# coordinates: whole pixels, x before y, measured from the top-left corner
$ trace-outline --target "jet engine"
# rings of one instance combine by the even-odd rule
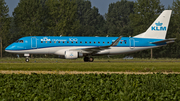
[[[82,53],[75,51],[65,51],[65,56],[64,54],[66,60],[67,59],[76,59],[80,57],[83,57],[83,53]]]

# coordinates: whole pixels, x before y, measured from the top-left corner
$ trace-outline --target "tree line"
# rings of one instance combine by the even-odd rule
[[[0,0],[0,36],[3,42],[3,57],[12,57],[16,55],[8,53],[4,51],[7,46],[18,39],[25,36],[57,36],[61,35],[66,36],[115,36],[122,36],[127,37],[136,35],[146,31],[146,30],[153,22],[165,9],[169,9],[173,10],[169,26],[168,32],[166,38],[177,38],[175,42],[164,47],[153,49],[154,55],[153,53],[154,58],[179,58],[180,54],[179,50],[180,46],[180,0],[174,0],[172,6],[166,8],[161,4],[160,0],[137,0],[136,2],[124,0],[118,1],[109,5],[108,11],[105,15],[101,15],[96,7],[92,7],[91,2],[87,0],[20,0],[17,6],[14,10],[12,17],[8,16],[9,9],[7,5],[4,0]],[[137,58],[145,58],[150,57],[150,50],[142,51],[130,54],[124,54],[133,56]]]

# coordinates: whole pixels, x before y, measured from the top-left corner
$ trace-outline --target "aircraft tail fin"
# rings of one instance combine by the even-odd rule
[[[161,39],[165,39],[168,28],[169,23],[171,15],[172,10],[164,10],[159,16],[153,23],[146,31],[146,32],[143,33],[136,36],[133,37],[144,38],[152,38]]]

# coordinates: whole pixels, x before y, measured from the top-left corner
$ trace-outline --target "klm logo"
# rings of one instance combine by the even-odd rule
[[[73,57],[73,54],[71,52],[70,56]]]
[[[44,38],[40,40],[43,41],[51,41],[51,40],[47,38],[49,37],[42,37]]]
[[[156,24],[156,26],[152,26],[151,29],[153,31],[166,31],[166,27],[165,26],[161,26],[164,24],[159,22],[154,24]]]

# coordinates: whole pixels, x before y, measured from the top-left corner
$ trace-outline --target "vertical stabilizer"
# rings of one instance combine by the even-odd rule
[[[172,10],[164,10],[159,16],[153,23],[146,31],[146,32],[143,33],[136,36],[133,37],[146,38],[152,38],[161,39],[165,39],[168,28],[169,23]]]

